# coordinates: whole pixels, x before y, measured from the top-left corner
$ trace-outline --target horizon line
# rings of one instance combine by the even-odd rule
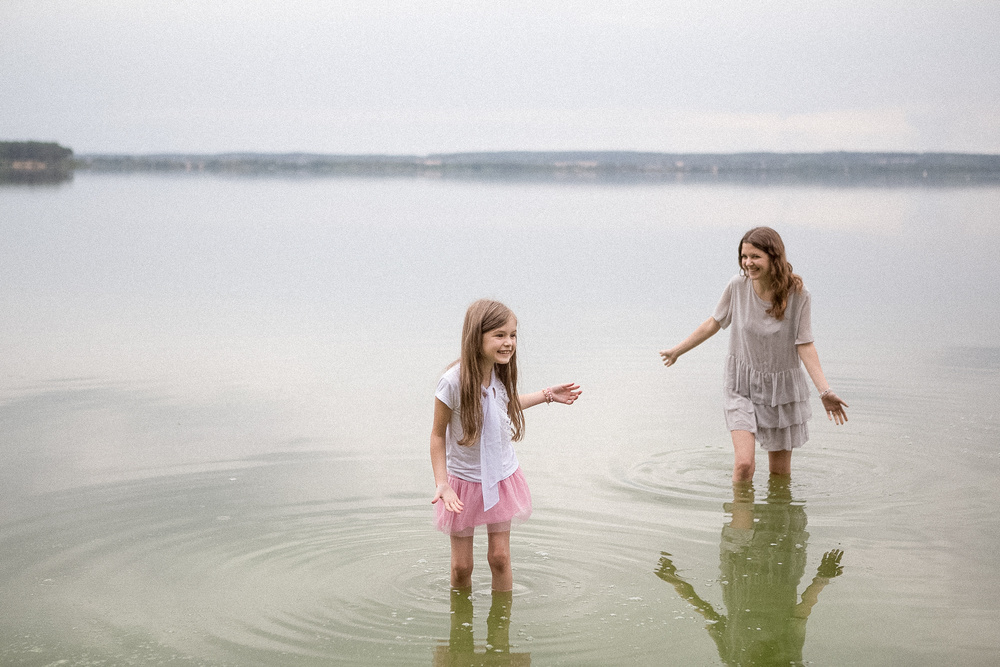
[[[847,155],[943,156],[1000,157],[1000,153],[938,150],[860,150],[846,149],[803,151],[760,150],[716,151],[668,151],[624,149],[518,149],[412,152],[326,152],[303,150],[261,150],[240,149],[204,152],[176,150],[160,151],[87,151],[73,154],[80,156],[222,156],[245,155],[291,156],[296,155],[342,157],[366,157],[419,158],[468,155],[550,155],[554,154],[585,155],[613,155],[709,156],[787,155],[792,156]]]

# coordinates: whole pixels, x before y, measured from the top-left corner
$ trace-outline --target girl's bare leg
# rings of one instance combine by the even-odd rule
[[[451,589],[451,624],[449,640],[449,645],[445,647],[444,655],[446,656],[450,653],[454,656],[472,656],[474,652],[473,617],[473,604],[470,591],[466,589],[461,590]],[[450,664],[446,657],[444,662],[436,662],[433,664]]]
[[[467,589],[472,587],[471,578],[474,564],[473,557],[473,536],[464,537],[451,535],[451,587],[455,589]]]
[[[500,653],[505,654],[510,652],[509,630],[512,601],[512,592],[508,591],[504,592],[493,591],[492,596],[492,602],[487,621],[487,648],[486,653]]]
[[[755,471],[755,435],[748,431],[734,429],[731,433],[735,456],[733,474],[733,482],[751,481]]]
[[[510,551],[510,531],[488,532],[488,562],[490,566],[492,575],[492,591],[497,592],[512,591],[512,573]]]
[[[792,450],[785,450],[781,451],[772,451],[768,452],[769,456],[769,470],[772,475],[790,475],[791,471],[791,462]]]

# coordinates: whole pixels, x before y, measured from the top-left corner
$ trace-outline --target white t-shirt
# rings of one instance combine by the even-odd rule
[[[439,381],[435,396],[453,411],[446,433],[446,456],[448,473],[466,481],[482,483],[480,442],[467,446],[459,445],[458,441],[463,437],[460,408],[460,365],[456,364],[445,372]],[[499,443],[500,479],[505,479],[517,471],[519,464],[511,440],[511,426],[507,412],[509,399],[505,388],[494,372],[489,387],[484,388],[482,400],[494,400],[493,406],[506,426]]]

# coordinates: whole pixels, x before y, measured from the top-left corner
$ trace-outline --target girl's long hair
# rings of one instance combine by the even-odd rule
[[[746,233],[741,240],[738,247],[738,260],[741,275],[746,276],[742,260],[742,244],[747,243],[753,245],[768,255],[770,262],[773,287],[771,306],[766,312],[777,320],[783,320],[788,301],[789,294],[801,292],[803,285],[802,278],[793,272],[792,265],[787,261],[784,244],[779,234],[773,228],[762,226],[753,228]]]
[[[460,362],[460,412],[463,434],[458,444],[467,446],[475,444],[479,439],[483,426],[483,411],[480,399],[483,382],[488,379],[483,376],[480,362],[483,356],[483,335],[502,326],[515,314],[501,302],[485,299],[481,299],[470,305],[466,313],[463,326]],[[508,395],[508,414],[512,427],[512,440],[519,441],[523,435],[524,429],[523,411],[517,394],[517,355],[516,348],[507,364],[496,364],[494,368],[498,379],[503,383]]]

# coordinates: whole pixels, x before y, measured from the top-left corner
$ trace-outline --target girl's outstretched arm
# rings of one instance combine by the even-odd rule
[[[449,511],[460,513],[463,508],[463,504],[448,482],[448,478],[446,458],[446,431],[452,415],[452,410],[439,399],[435,398],[435,406],[432,430],[430,441],[430,454],[436,488],[435,495],[430,503],[444,502],[444,507]]]
[[[572,405],[582,392],[577,384],[571,383],[567,383],[550,387],[537,392],[519,395],[519,401],[523,410],[541,403],[552,402],[563,403],[561,404]]]
[[[680,343],[672,348],[660,351],[660,355],[663,360],[665,366],[669,367],[673,365],[681,355],[689,351],[707,340],[720,330],[720,323],[711,316],[704,322],[691,334]]]
[[[831,390],[823,372],[815,345],[811,343],[796,345],[797,353],[820,394],[823,405],[829,419],[840,425],[848,421],[844,408],[850,407],[844,402]]]

